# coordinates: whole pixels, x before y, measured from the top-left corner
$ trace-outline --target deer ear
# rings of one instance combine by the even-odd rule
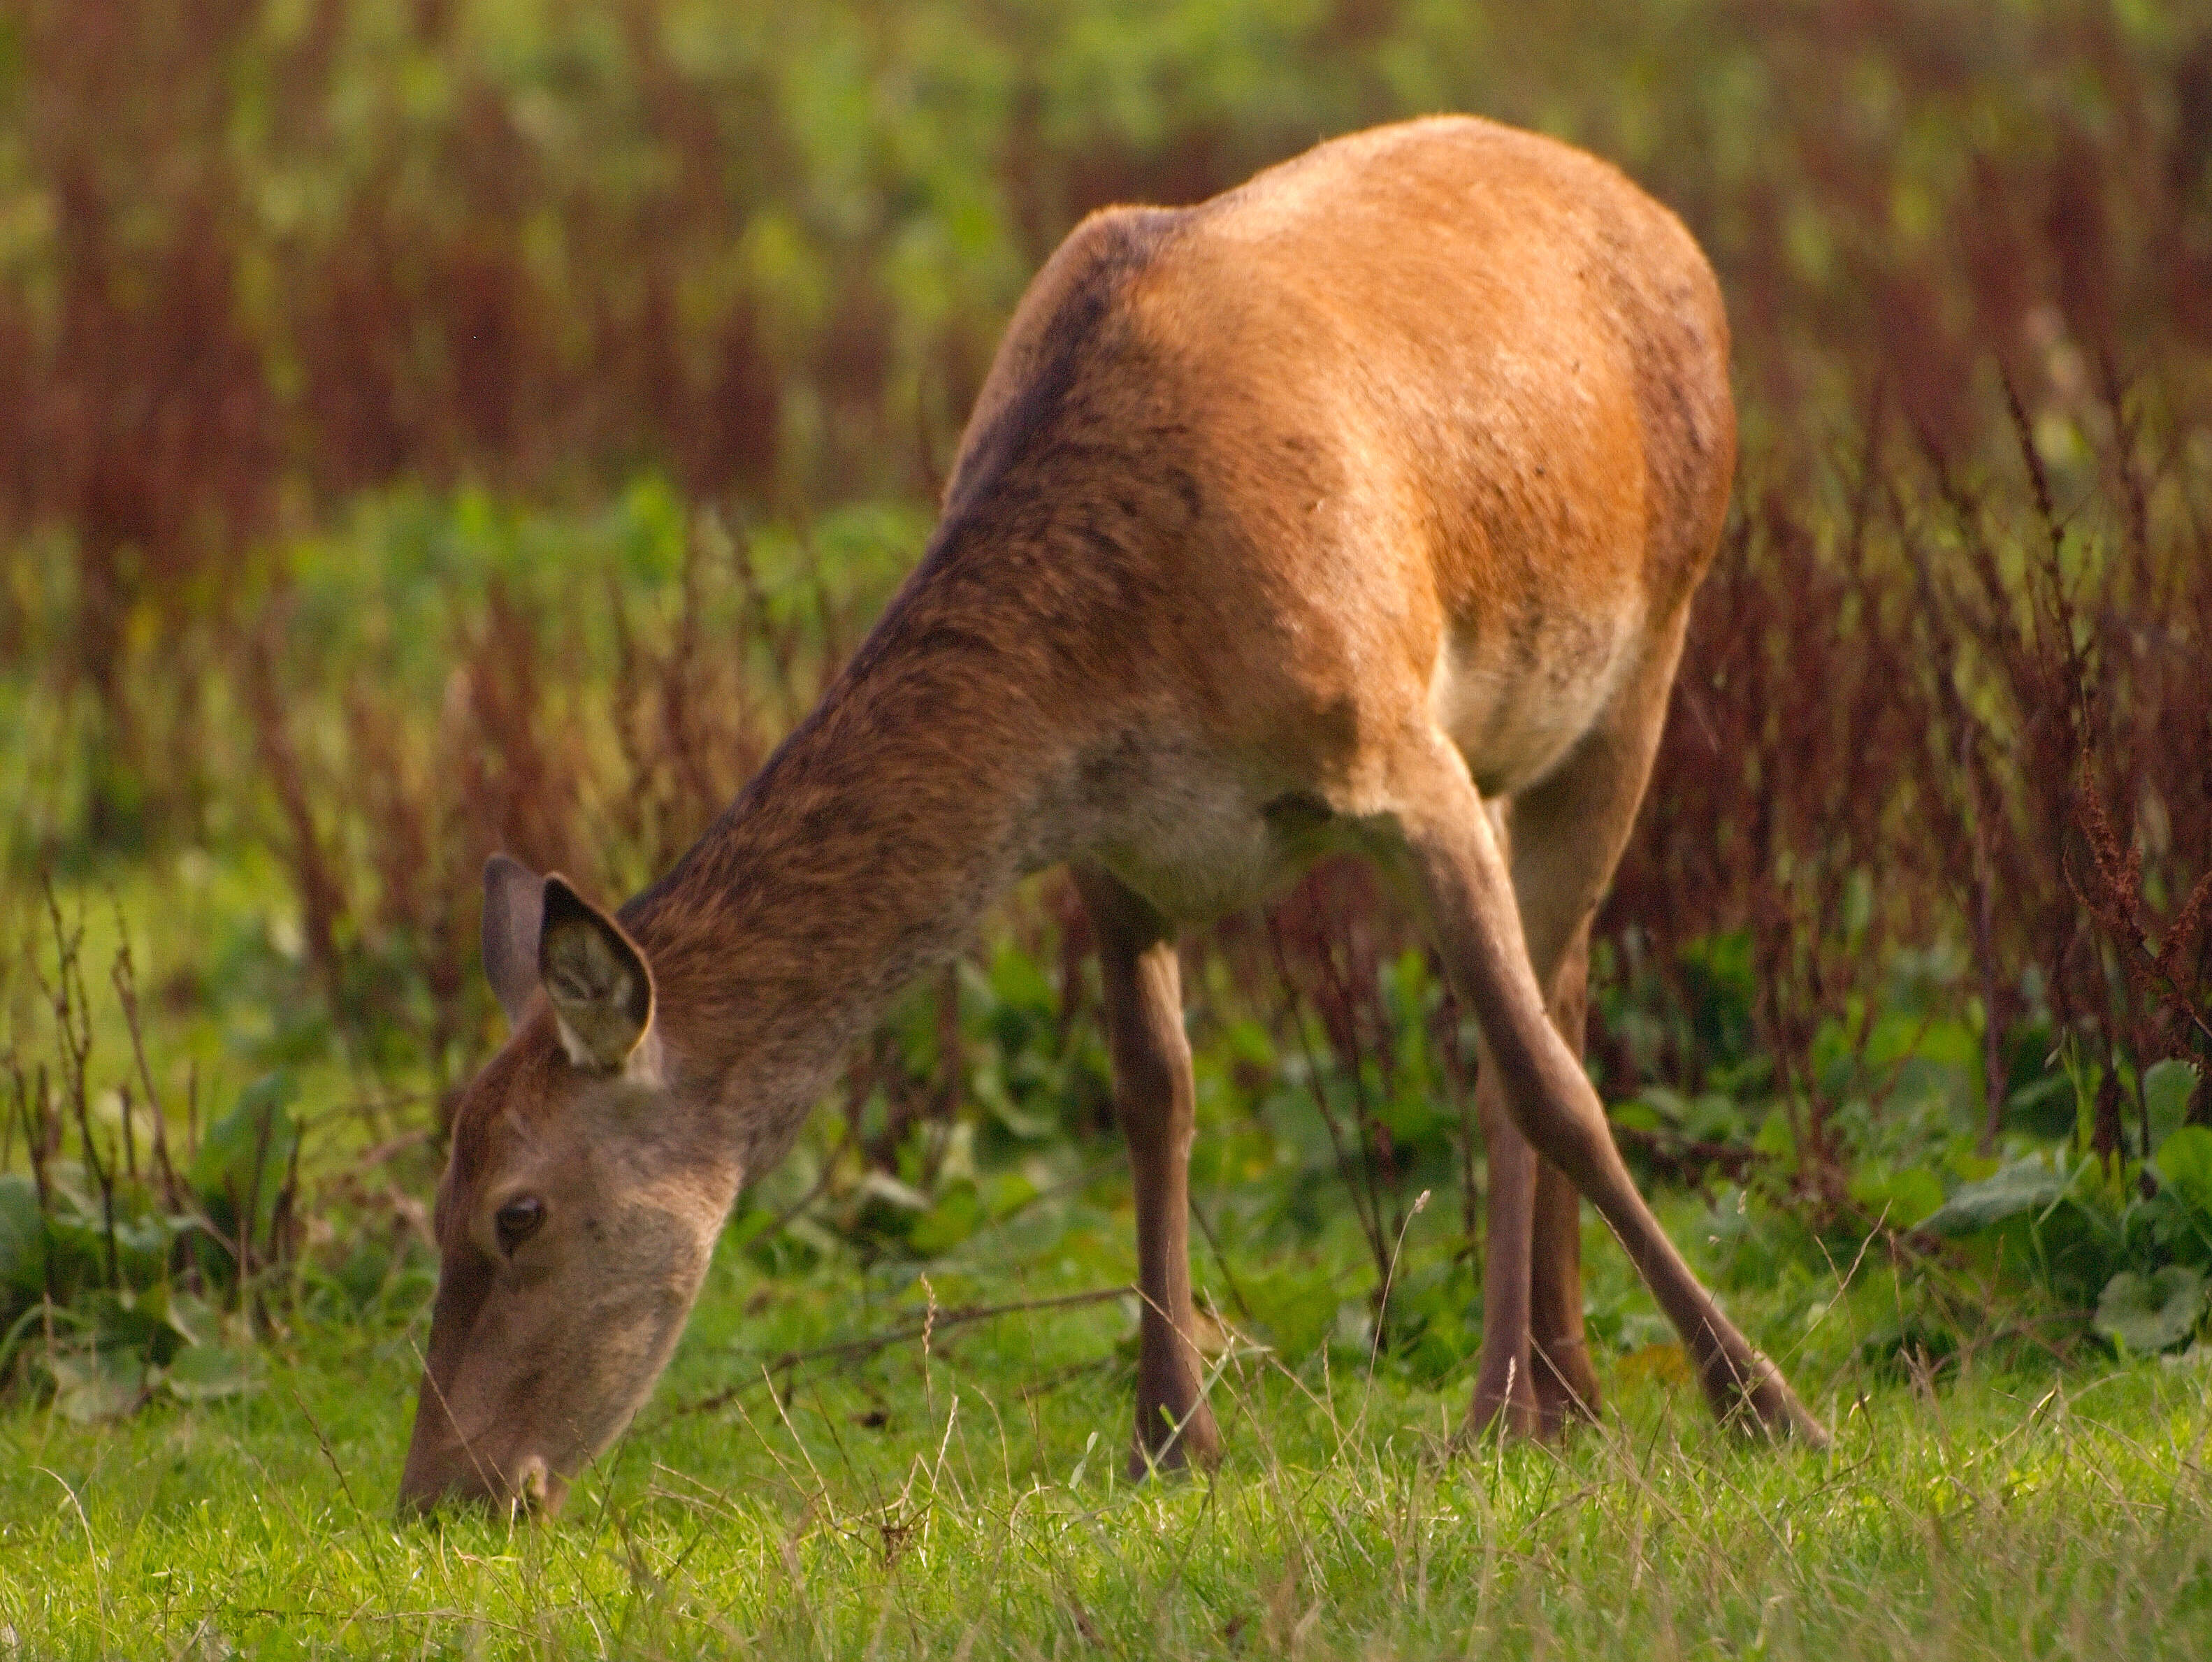
[[[575,1065],[608,1072],[621,1067],[642,1039],[651,1022],[653,1003],[653,978],[641,953],[612,919],[590,904],[562,877],[553,874],[544,880],[541,928],[538,946],[538,973],[556,1014],[564,1047]]]
[[[488,861],[483,873],[484,897],[482,955],[486,977],[513,1026],[519,1026],[531,996],[538,986],[539,936],[544,909],[544,880],[503,854],[495,854]]]

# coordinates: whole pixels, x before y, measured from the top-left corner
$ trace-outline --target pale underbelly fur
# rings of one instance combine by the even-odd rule
[[[1511,798],[1549,776],[1604,714],[1632,670],[1644,618],[1640,604],[1625,603],[1613,613],[1560,613],[1547,620],[1534,647],[1526,655],[1500,638],[1458,636],[1446,641],[1430,679],[1430,708],[1436,722],[1460,749],[1484,798]]]
[[[1155,738],[1140,767],[1119,769],[1110,801],[1093,798],[1089,854],[1170,918],[1187,922],[1208,920],[1262,901],[1285,886],[1321,855],[1359,845],[1376,827],[1315,791],[1275,790],[1228,758],[1192,745]],[[1525,667],[1503,643],[1486,651],[1446,644],[1431,681],[1430,708],[1435,722],[1461,751],[1485,800],[1501,802],[1547,778],[1601,718],[1632,668],[1638,617],[1626,612],[1614,618],[1554,621]]]

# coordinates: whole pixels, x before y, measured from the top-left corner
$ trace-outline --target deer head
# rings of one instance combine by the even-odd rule
[[[434,1221],[441,1267],[418,1407],[401,1487],[402,1507],[427,1511],[449,1497],[556,1510],[570,1477],[612,1441],[643,1401],[676,1343],[738,1184],[735,1164],[724,1152],[696,1147],[697,1135],[680,1111],[654,1017],[654,980],[644,953],[619,925],[556,874],[541,878],[501,855],[485,870],[484,970],[514,1027],[510,1041],[466,1088],[453,1116],[452,1158],[438,1193]]]

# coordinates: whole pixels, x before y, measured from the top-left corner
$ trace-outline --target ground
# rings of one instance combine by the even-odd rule
[[[2212,1494],[2203,1464],[2212,1409],[2199,1360],[1823,1388],[1803,1381],[1837,1435],[1831,1452],[1742,1445],[1711,1426],[1662,1346],[1607,1360],[1613,1412],[1563,1448],[1453,1445],[1467,1375],[1421,1383],[1336,1344],[1297,1367],[1260,1350],[1225,1355],[1214,1391],[1231,1453],[1218,1475],[1131,1484],[1123,1475],[1133,1315],[1115,1300],[953,1324],[861,1356],[817,1356],[778,1372],[773,1395],[760,1370],[786,1352],[912,1325],[932,1291],[836,1260],[777,1276],[726,1249],[676,1364],[630,1436],[577,1487],[564,1518],[547,1527],[477,1517],[401,1525],[392,1505],[419,1370],[420,1315],[303,1323],[271,1342],[258,1391],[86,1427],[21,1405],[0,1420],[0,1657],[1295,1654],[1313,1656],[2196,1657],[2212,1652]],[[1111,1282],[1073,1261],[1000,1301]]]

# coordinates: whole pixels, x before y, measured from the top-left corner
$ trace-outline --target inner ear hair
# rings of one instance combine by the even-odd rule
[[[538,956],[538,976],[555,1013],[565,1048],[576,1065],[606,1071],[620,1068],[641,1041],[651,1022],[653,1003],[652,977],[642,953],[613,919],[590,904],[560,875],[545,878]]]

